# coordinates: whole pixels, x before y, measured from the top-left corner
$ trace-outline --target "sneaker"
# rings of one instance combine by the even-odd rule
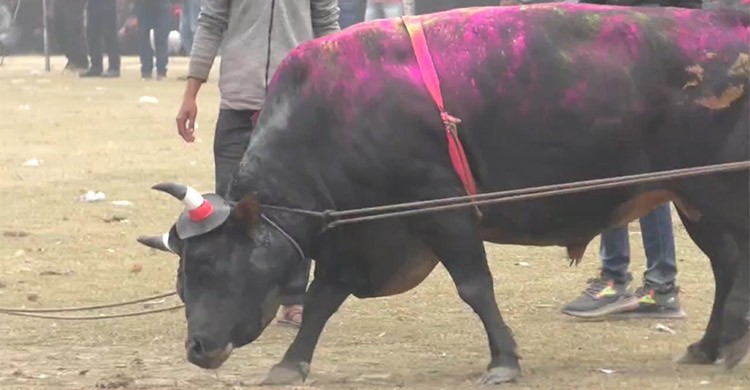
[[[637,303],[632,300],[632,295],[628,294],[629,282],[623,283],[617,283],[611,278],[602,275],[602,276],[588,280],[589,285],[581,295],[576,299],[563,307],[562,313],[573,316],[588,318],[599,317],[626,310],[630,310],[634,309]],[[629,273],[629,280],[633,279]]]
[[[679,287],[674,287],[665,291],[660,291],[647,284],[637,289],[632,300],[634,308],[625,312],[614,313],[612,316],[622,318],[654,318],[681,319],[686,317],[686,313],[682,309],[679,300]]]

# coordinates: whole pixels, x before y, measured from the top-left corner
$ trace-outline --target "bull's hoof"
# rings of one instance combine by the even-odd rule
[[[272,367],[261,385],[265,386],[272,385],[302,385],[309,373],[310,365],[304,362],[292,363],[280,362]]]
[[[481,385],[495,385],[504,383],[513,382],[520,376],[521,372],[520,368],[512,367],[506,367],[501,366],[495,367],[489,369],[481,379]]]
[[[720,358],[717,360],[716,364],[721,366],[724,370],[728,371],[733,369],[737,365],[747,356],[750,351],[750,332],[746,332],[744,336],[738,340],[721,348]]]
[[[701,348],[699,343],[695,343],[690,345],[684,353],[674,361],[678,364],[687,365],[709,365],[714,363],[714,360],[709,357]]]

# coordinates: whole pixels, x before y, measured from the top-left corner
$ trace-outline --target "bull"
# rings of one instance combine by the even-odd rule
[[[745,171],[647,183],[515,203],[449,210],[324,228],[320,217],[299,211],[343,210],[465,195],[466,188],[449,157],[444,125],[423,79],[409,34],[401,18],[360,24],[335,35],[305,43],[288,55],[275,74],[262,112],[226,199],[181,184],[163,183],[153,187],[182,201],[186,209],[163,237],[140,237],[141,244],[178,254],[180,294],[187,307],[187,360],[203,368],[218,368],[234,349],[257,340],[278,309],[278,286],[306,256],[316,260],[315,274],[306,298],[302,326],[280,362],[272,367],[264,383],[277,384],[301,383],[307,376],[315,347],[327,321],[350,295],[361,299],[396,295],[419,285],[439,261],[448,271],[462,300],[474,310],[485,328],[491,358],[482,382],[492,384],[515,380],[521,373],[515,341],[498,308],[483,242],[566,247],[571,257],[580,258],[587,244],[603,230],[639,218],[664,201],[674,201],[689,235],[711,261],[715,282],[713,309],[703,338],[689,345],[680,362],[734,366],[748,353],[750,293],[750,179]],[[461,120],[457,133],[479,193],[722,163],[749,160],[750,16],[739,10],[708,11],[667,8],[634,8],[556,3],[516,7],[469,8],[419,16],[447,109]]]

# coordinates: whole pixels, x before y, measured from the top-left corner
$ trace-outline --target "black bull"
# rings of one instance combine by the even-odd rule
[[[673,201],[690,236],[710,259],[716,284],[714,304],[704,337],[689,346],[682,363],[721,362],[730,369],[746,355],[750,341],[747,316],[750,303],[750,181],[746,172],[727,173],[492,206],[481,207],[482,218],[470,208],[341,226],[323,232],[320,219],[262,206],[273,205],[310,210],[338,210],[464,195],[463,187],[450,162],[442,122],[420,76],[408,34],[399,19],[361,24],[333,36],[303,44],[286,58],[271,83],[266,103],[226,201],[209,196],[217,212],[205,222],[195,222],[183,215],[161,244],[147,237],[142,243],[177,253],[181,260],[179,279],[188,322],[187,359],[202,367],[218,367],[233,349],[257,339],[277,310],[276,288],[300,261],[299,250],[316,261],[315,277],[307,294],[302,327],[281,362],[271,370],[266,383],[292,383],[305,380],[319,335],[327,321],[349,295],[365,298],[397,294],[417,286],[440,261],[447,269],[461,298],[477,313],[486,330],[491,357],[485,383],[512,381],[520,372],[515,342],[497,307],[483,242],[565,246],[575,258],[600,231],[638,218],[665,201]],[[748,90],[750,86],[749,19],[745,12],[547,4],[536,6],[455,10],[421,17],[448,110],[463,121],[458,130],[481,193],[750,159]],[[187,187],[164,184],[158,188],[183,200]],[[192,210],[201,199],[184,202]]]

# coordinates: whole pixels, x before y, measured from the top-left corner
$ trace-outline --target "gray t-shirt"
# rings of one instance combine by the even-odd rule
[[[265,95],[266,83],[270,81],[277,67],[289,52],[302,42],[341,30],[338,25],[339,9],[337,0],[201,0],[201,11],[191,53],[188,77],[207,80],[215,58],[221,47],[221,59],[219,85],[221,96],[221,109],[247,110],[257,110],[261,108]],[[269,57],[269,37],[270,41],[270,62]]]

